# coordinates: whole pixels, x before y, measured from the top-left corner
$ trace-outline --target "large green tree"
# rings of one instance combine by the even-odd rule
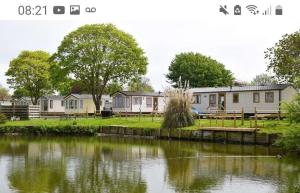
[[[272,48],[268,48],[266,52],[265,53],[265,59],[267,59],[268,63],[268,70],[274,72],[281,82],[288,82],[300,86],[299,81],[300,83],[300,30],[294,33],[290,34],[285,34],[280,41],[276,43]]]
[[[203,55],[199,53],[187,52],[189,53],[183,53],[176,55],[175,59],[171,63],[168,74],[166,76],[167,78],[174,87],[178,87],[178,84],[181,76],[181,84],[183,85],[185,81],[189,81],[190,87],[204,87],[225,86],[229,86],[233,84],[234,79],[232,74],[230,70],[225,69],[225,66],[217,61],[209,57]]]
[[[52,87],[50,81],[50,76],[49,69],[51,65],[49,61],[50,55],[43,51],[37,50],[39,51],[22,51],[19,56],[14,59],[10,62],[9,68],[6,74],[8,77],[7,82],[10,86],[12,88],[19,91],[22,91],[23,95],[30,97],[33,104],[36,105],[40,97],[46,94],[51,93]]]
[[[146,77],[140,77],[133,79],[128,85],[128,90],[131,91],[148,92],[154,92],[154,90],[152,86],[151,87],[150,79]]]
[[[262,85],[277,84],[278,82],[274,77],[268,74],[264,73],[262,74],[260,74],[254,77],[255,78],[251,81],[251,85]]]
[[[94,24],[83,26],[72,32],[65,37],[58,48],[57,52],[53,55],[52,59],[58,63],[55,69],[57,81],[60,79],[65,80],[69,77],[74,77],[77,81],[81,81],[92,95],[97,111],[100,110],[101,97],[105,92],[107,85],[113,82],[126,83],[134,77],[136,77],[146,73],[147,65],[147,59],[144,54],[144,52],[138,45],[135,40],[131,35],[120,30],[111,24]]]

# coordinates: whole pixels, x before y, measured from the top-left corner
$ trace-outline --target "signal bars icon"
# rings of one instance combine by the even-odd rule
[[[262,15],[271,15],[272,13],[272,7],[271,6],[269,7],[264,11],[263,11]]]

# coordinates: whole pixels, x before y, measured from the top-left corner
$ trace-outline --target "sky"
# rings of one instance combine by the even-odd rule
[[[0,15],[0,84],[7,87],[5,73],[9,67],[9,62],[23,50],[44,50],[50,53],[54,53],[65,35],[82,25],[94,23],[113,23],[116,27],[133,35],[141,48],[143,48],[148,59],[148,70],[146,75],[150,80],[156,91],[161,91],[168,86],[165,76],[168,72],[168,68],[175,55],[182,52],[198,52],[204,55],[209,56],[224,64],[227,69],[231,70],[237,80],[250,81],[257,75],[266,72],[267,66],[264,56],[264,51],[275,44],[285,33],[292,33],[300,29],[300,2],[296,0],[280,1],[275,0],[271,1],[258,0],[256,5],[260,6],[262,10],[270,5],[274,6],[278,4],[282,5],[284,9],[283,16],[274,16],[252,15],[244,8],[248,4],[252,4],[256,1],[235,0],[221,1],[214,0],[210,1],[194,0],[166,0],[162,1],[154,0],[121,0],[105,1],[99,0],[95,5],[97,9],[97,15],[93,17],[71,18],[64,19],[50,18],[37,19],[33,18],[26,19],[18,17],[6,18]],[[242,5],[242,16],[232,15],[232,7],[236,4]],[[219,12],[219,7],[226,4],[230,15],[224,15]],[[99,2],[103,2],[100,7]]]

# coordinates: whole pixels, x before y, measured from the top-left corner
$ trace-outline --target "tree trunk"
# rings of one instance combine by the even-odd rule
[[[38,98],[37,100],[36,97],[31,97],[32,106],[33,105],[37,105]]]
[[[93,100],[96,108],[96,112],[97,114],[101,112],[101,100],[102,96],[101,95],[99,96],[93,96]]]
[[[100,108],[101,106],[99,101],[98,100],[95,104],[96,108],[96,112],[97,114],[100,113],[101,109]]]

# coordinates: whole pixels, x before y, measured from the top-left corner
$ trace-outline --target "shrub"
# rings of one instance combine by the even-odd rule
[[[2,124],[6,123],[7,119],[7,117],[3,114],[0,113],[0,124]]]
[[[164,115],[164,119],[162,124],[162,128],[166,128],[169,129],[185,127],[189,126],[194,125],[194,121],[193,116],[191,110],[193,98],[192,93],[191,93],[186,89],[188,88],[187,84],[184,88],[180,88],[170,89],[165,91],[165,95],[168,101],[166,110]]]
[[[296,124],[294,124],[290,126],[290,128],[285,131],[279,139],[277,139],[276,144],[277,145],[281,146],[284,149],[290,151],[300,152],[300,126]]]
[[[292,102],[288,103],[283,103],[283,109],[287,114],[287,118],[289,119],[290,123],[300,123],[300,96],[297,96]]]

